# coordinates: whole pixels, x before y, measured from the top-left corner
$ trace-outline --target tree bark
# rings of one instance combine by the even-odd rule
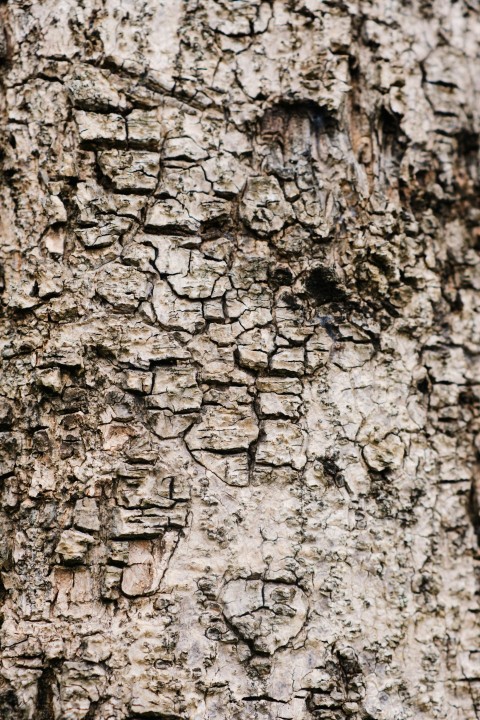
[[[9,0],[1,3],[2,153],[2,376],[0,388],[1,606],[0,716],[8,720],[472,720],[480,717],[478,605],[480,323],[479,220],[480,12],[471,0],[391,0],[334,2],[330,0]]]

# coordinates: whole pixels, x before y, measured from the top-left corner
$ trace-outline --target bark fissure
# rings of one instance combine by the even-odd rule
[[[480,716],[478,630],[480,284],[478,279],[479,213],[479,12],[465,1],[332,3],[325,0],[154,0],[22,3],[0,3],[1,246],[0,517],[0,713],[8,720],[270,719],[275,720],[461,720]]]

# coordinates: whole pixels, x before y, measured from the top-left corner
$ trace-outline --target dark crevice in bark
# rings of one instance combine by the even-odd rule
[[[305,283],[306,290],[319,306],[329,303],[338,303],[343,301],[346,297],[345,292],[340,285],[340,281],[333,268],[321,266],[318,266],[308,273]]]
[[[55,720],[56,717],[53,704],[54,700],[54,693],[53,686],[56,681],[55,674],[53,667],[50,664],[46,665],[37,681],[37,700],[36,707],[38,720]]]

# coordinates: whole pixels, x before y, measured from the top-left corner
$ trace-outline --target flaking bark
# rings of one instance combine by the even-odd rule
[[[0,383],[1,577],[0,716],[8,720],[471,720],[480,717],[478,603],[480,330],[479,227],[479,10],[468,0],[330,2],[326,0],[70,0],[0,3],[1,145],[2,378]]]

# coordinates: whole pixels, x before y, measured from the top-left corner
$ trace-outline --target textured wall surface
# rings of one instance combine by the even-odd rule
[[[480,377],[479,171],[480,11],[474,0],[9,0],[0,3],[1,248],[2,282],[0,413],[1,632],[0,717],[13,720],[471,720],[480,717],[480,664],[477,532]]]

